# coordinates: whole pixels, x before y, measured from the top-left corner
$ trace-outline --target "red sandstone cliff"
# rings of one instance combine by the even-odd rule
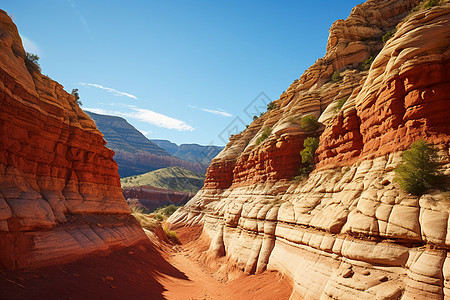
[[[129,209],[122,195],[117,166],[113,159],[113,152],[105,147],[105,141],[93,122],[78,106],[73,96],[64,91],[61,85],[38,72],[29,72],[24,61],[25,53],[17,29],[5,12],[0,11],[0,269],[32,267],[74,259],[91,252],[118,246],[124,247],[142,240],[146,236],[129,213]]]
[[[401,152],[416,140],[423,138],[437,146],[445,174],[450,174],[450,72],[450,4],[446,3],[408,15],[420,1],[371,0],[355,7],[348,19],[336,21],[331,27],[325,56],[318,60],[275,101],[277,108],[267,112],[241,133],[230,138],[228,145],[212,162],[206,174],[205,186],[183,209],[179,209],[169,220],[173,225],[203,223],[205,235],[211,239],[209,257],[224,256],[250,274],[268,269],[278,270],[293,278],[295,290],[292,298],[351,299],[411,299],[416,297],[424,299],[450,298],[450,227],[448,194],[433,190],[420,197],[409,196],[393,182],[393,169],[399,164]],[[298,124],[301,116],[314,114],[324,126],[316,155],[316,168],[306,181],[291,180],[301,166],[301,152],[306,134]],[[270,136],[259,145],[256,141],[266,127],[272,128]],[[397,32],[385,45],[381,40],[383,34],[397,27]],[[369,70],[361,70],[360,65],[371,56],[376,57]],[[343,79],[337,83],[329,80],[334,71],[340,71]],[[349,97],[340,111],[336,109],[337,101]]]

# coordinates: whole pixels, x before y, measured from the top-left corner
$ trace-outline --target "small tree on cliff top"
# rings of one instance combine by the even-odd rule
[[[27,68],[30,73],[37,72],[38,74],[41,70],[39,63],[39,56],[36,56],[38,55],[27,52],[26,51],[25,61],[24,59]]]
[[[84,105],[82,103],[80,99],[79,101],[80,97],[78,91],[78,89],[76,88],[74,89],[73,89],[71,93],[75,98],[76,101],[79,106],[80,106]]]
[[[397,181],[401,187],[407,192],[414,195],[421,195],[428,189],[436,186],[440,184],[444,178],[444,177],[439,170],[439,162],[437,152],[432,146],[433,145],[427,143],[423,140],[419,140],[411,145],[410,149],[403,152],[402,157],[402,163],[394,170],[396,174],[395,181]]]

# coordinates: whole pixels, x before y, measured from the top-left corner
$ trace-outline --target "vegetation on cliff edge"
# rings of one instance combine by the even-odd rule
[[[419,196],[423,194],[427,190],[434,187],[438,187],[444,178],[444,175],[440,172],[439,167],[440,167],[439,160],[436,149],[434,149],[432,145],[427,143],[423,140],[419,140],[411,145],[409,150],[404,151],[402,154],[402,163],[394,170],[396,174],[395,179],[399,184],[402,189],[411,194]]]

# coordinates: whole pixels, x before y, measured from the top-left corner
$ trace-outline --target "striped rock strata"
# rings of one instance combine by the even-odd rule
[[[144,239],[146,235],[130,215],[129,209],[122,195],[117,165],[112,158],[114,153],[105,147],[105,141],[93,122],[78,106],[73,96],[64,91],[61,85],[36,71],[28,71],[25,62],[25,53],[17,29],[5,12],[0,11],[0,269],[28,268],[72,260],[91,252],[130,245]]]
[[[418,1],[368,1],[353,9],[348,19],[335,22],[331,28],[325,57],[319,60],[309,69],[275,102],[279,108],[268,111],[241,133],[231,138],[227,146],[213,161],[208,170],[204,188],[183,208],[178,210],[169,220],[174,226],[203,224],[204,232],[211,242],[207,255],[214,257],[224,256],[249,274],[269,269],[279,270],[294,279],[293,299],[450,299],[450,200],[448,194],[435,189],[420,197],[408,195],[393,181],[394,169],[400,162],[401,153],[413,142],[422,138],[436,145],[445,174],[450,175],[450,83],[450,4],[445,4],[418,12],[402,20]],[[297,123],[301,116],[314,114],[322,124],[319,147],[316,153],[316,169],[303,181],[291,180],[301,165],[300,151],[307,135]],[[378,50],[376,57],[368,72],[354,68]],[[381,42],[381,35],[397,25],[397,32],[384,46]],[[256,140],[267,126],[272,128],[272,134],[258,146]],[[328,80],[335,70],[341,70],[342,81],[335,83]],[[336,109],[337,100],[348,97],[341,111]]]

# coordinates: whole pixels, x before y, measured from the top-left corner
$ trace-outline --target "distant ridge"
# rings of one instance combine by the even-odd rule
[[[224,147],[217,146],[211,145],[205,146],[197,144],[182,144],[179,146],[176,144],[167,140],[151,139],[150,141],[162,148],[174,156],[188,161],[204,164],[204,165],[208,166],[211,162],[214,157],[223,150]]]
[[[143,134],[121,117],[97,114],[87,111],[86,112],[94,121],[99,129],[103,134],[107,144],[106,146],[115,152],[114,160],[118,163],[120,177],[126,177],[145,173],[155,170],[168,167],[177,166],[195,172],[204,174],[207,168],[206,164],[184,160],[173,156],[170,153],[149,140]]]
[[[192,172],[179,167],[168,167],[143,174],[127,177],[121,179],[122,188],[126,188],[140,186],[150,186],[158,188],[191,193],[195,193],[203,187],[204,179],[204,175]]]

